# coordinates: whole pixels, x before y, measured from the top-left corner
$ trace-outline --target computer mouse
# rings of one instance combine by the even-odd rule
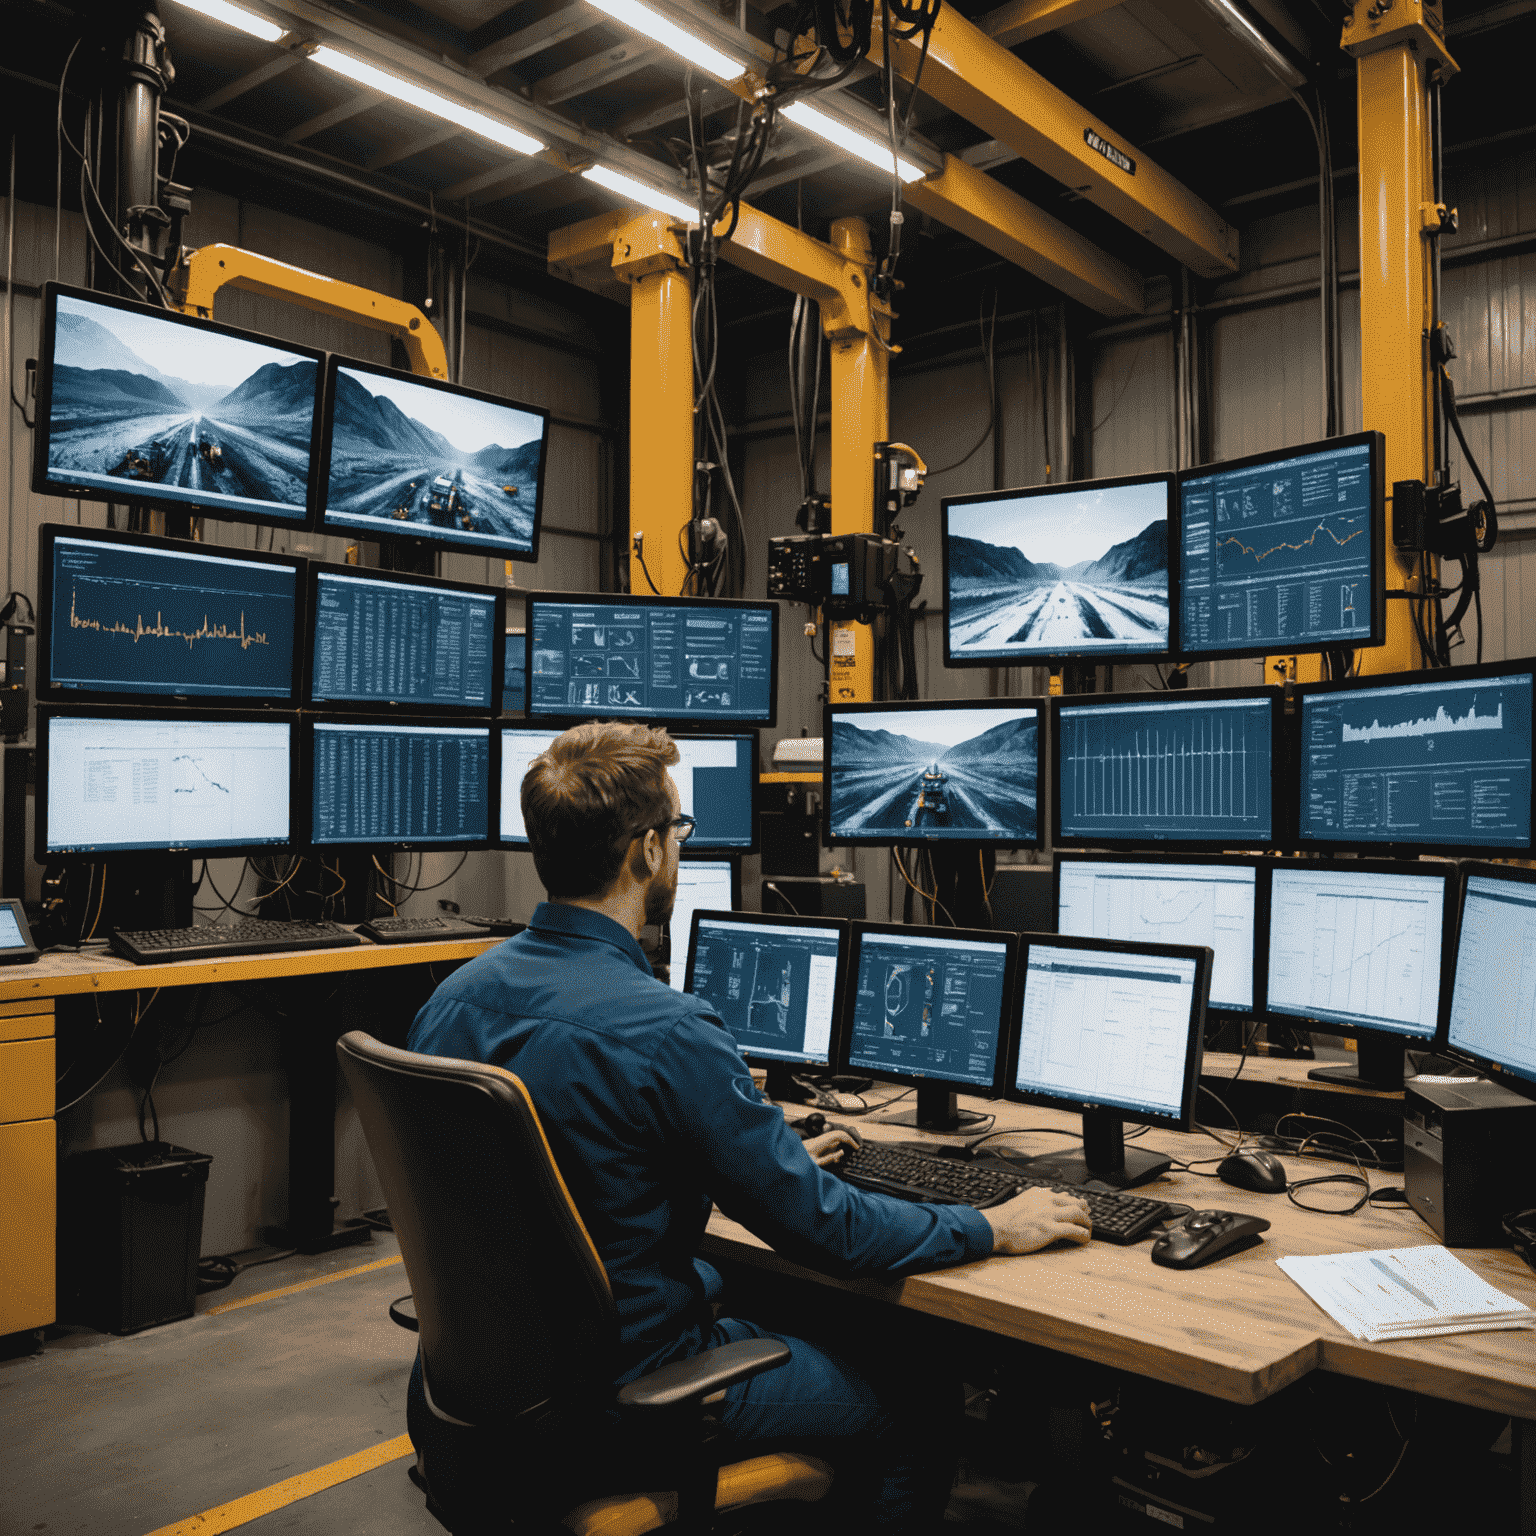
[[[826,1117],[818,1112],[814,1112],[791,1124],[791,1128],[799,1135],[802,1140],[808,1140],[824,1133],[827,1127]]]
[[[1269,1193],[1284,1193],[1290,1182],[1285,1167],[1273,1153],[1253,1148],[1244,1148],[1232,1154],[1221,1162],[1217,1170],[1220,1179],[1231,1186],[1256,1192]]]
[[[1203,1210],[1192,1213],[1183,1224],[1157,1239],[1150,1250],[1152,1262],[1166,1267],[1191,1269],[1254,1246],[1262,1240],[1260,1235],[1272,1225],[1267,1219],[1217,1210]]]

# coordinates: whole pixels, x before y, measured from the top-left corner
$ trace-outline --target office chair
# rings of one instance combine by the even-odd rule
[[[679,1532],[707,1533],[716,1512],[769,1501],[820,1499],[830,1487],[831,1468],[811,1457],[780,1452],[722,1466],[703,1399],[786,1361],[791,1351],[778,1340],[747,1340],[704,1351],[616,1389],[618,1330],[615,1305],[604,1266],[564,1183],[527,1090],[516,1076],[495,1066],[401,1051],[353,1030],[336,1047],[380,1178],[414,1298],[422,1389],[409,1426],[419,1459],[410,1474],[426,1494],[428,1510],[455,1536],[531,1530],[569,1536],[639,1536],[674,1522]],[[622,1435],[611,1430],[615,1406],[624,1413]]]

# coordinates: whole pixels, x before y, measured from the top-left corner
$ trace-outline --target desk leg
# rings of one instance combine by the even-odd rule
[[[1512,1419],[1512,1451],[1516,1479],[1518,1508],[1517,1525],[1519,1536],[1536,1536],[1536,1420],[1517,1418]]]

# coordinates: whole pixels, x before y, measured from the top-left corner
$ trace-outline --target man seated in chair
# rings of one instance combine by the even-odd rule
[[[794,1261],[842,1275],[889,1278],[1090,1237],[1088,1207],[1076,1197],[1033,1190],[985,1212],[958,1205],[919,1204],[861,1191],[826,1170],[853,1140],[841,1130],[802,1142],[756,1088],[728,1030],[706,1004],[657,980],[637,941],[642,927],[669,917],[677,885],[680,846],[692,828],[668,769],[680,755],[665,731],[629,723],[588,723],[562,733],[525,774],[520,801],[537,871],[548,894],[525,931],[478,957],[442,984],[417,1016],[408,1041],[414,1051],[493,1063],[518,1074],[533,1098],[560,1169],[607,1269],[620,1320],[621,1382],[705,1348],[770,1332],[718,1305],[722,1277],[697,1255],[712,1203]],[[957,1381],[942,1393],[911,1381],[883,1383],[829,1346],[795,1337],[789,1363],[728,1390],[714,1410],[736,1456],[792,1442],[835,1464],[833,1501],[843,1530],[920,1531],[938,1527],[953,1479],[960,1408]]]

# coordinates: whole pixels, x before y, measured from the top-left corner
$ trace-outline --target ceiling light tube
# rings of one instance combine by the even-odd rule
[[[582,172],[583,177],[630,201],[663,213],[682,222],[696,226],[699,222],[697,209],[678,198],[658,190],[638,180],[600,165],[594,165]]]
[[[454,124],[525,156],[539,154],[546,145],[497,119],[323,44],[310,55],[315,61],[358,84]]]
[[[265,42],[275,42],[285,35],[286,29],[224,0],[175,0],[179,4],[211,20],[222,22]]]
[[[878,169],[888,173],[892,168],[892,154],[889,145],[869,136],[801,101],[796,101],[781,109],[783,116]],[[926,173],[922,169],[906,159],[898,157],[895,162],[896,172],[901,181],[908,183],[923,179]]]
[[[1260,58],[1271,74],[1290,89],[1297,89],[1307,83],[1307,77],[1257,27],[1238,5],[1229,0],[1202,0],[1203,4],[1227,30],[1241,41]]]
[[[745,73],[745,66],[636,0],[589,0],[593,5],[641,36],[659,44],[724,82],[734,81]]]

